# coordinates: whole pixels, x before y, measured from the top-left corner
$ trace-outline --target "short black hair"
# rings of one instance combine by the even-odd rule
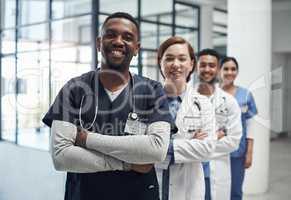
[[[198,61],[200,57],[206,55],[208,55],[213,56],[217,58],[218,64],[220,63],[220,57],[221,57],[220,55],[216,50],[207,48],[205,49],[204,49],[198,52],[197,57]]]
[[[239,71],[239,66],[237,61],[236,58],[227,56],[228,57],[223,58],[221,61],[220,66],[222,67],[223,64],[227,62],[232,61],[235,63],[237,71],[238,69]]]
[[[110,19],[115,18],[122,18],[126,19],[130,21],[136,26],[136,27],[139,34],[139,25],[135,18],[131,15],[129,13],[121,12],[116,12],[112,14],[107,17],[104,22],[102,26],[102,30],[104,26]]]

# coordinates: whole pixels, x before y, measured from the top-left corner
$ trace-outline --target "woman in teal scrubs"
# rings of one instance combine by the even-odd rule
[[[257,113],[257,109],[252,93],[247,89],[240,86],[235,85],[234,82],[238,74],[239,68],[237,60],[233,57],[225,57],[221,62],[221,80],[222,78],[221,86],[223,90],[229,93],[235,97],[241,109],[241,117],[243,130],[243,134],[240,143],[239,148],[235,151],[231,153],[231,200],[241,200],[243,195],[242,192],[242,187],[245,173],[245,169],[249,168],[252,164],[253,144],[253,137],[254,131],[249,129],[249,128],[254,121],[254,117]]]

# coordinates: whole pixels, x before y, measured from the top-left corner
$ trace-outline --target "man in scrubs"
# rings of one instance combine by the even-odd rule
[[[132,58],[137,55],[140,46],[139,37],[139,26],[131,15],[124,13],[115,13],[106,18],[102,27],[101,36],[97,38],[97,47],[102,56],[100,69],[86,73],[67,82],[61,90],[42,121],[52,128],[52,156],[55,169],[68,172],[67,177],[65,199],[72,200],[158,200],[158,185],[155,170],[151,163],[163,161],[166,157],[169,141],[171,116],[169,112],[165,94],[160,83],[130,73],[129,68]]]

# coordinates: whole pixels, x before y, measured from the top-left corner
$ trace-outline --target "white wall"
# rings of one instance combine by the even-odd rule
[[[4,142],[0,142],[0,199],[3,200],[64,200],[64,188],[65,178],[64,173],[56,172],[53,167],[51,158],[48,152],[42,151],[16,146],[16,145]]]
[[[275,1],[272,5],[272,11],[273,9],[272,16],[272,40],[273,52],[291,52],[291,1]]]
[[[248,88],[254,96],[258,110],[258,115],[256,115],[254,124],[256,131],[254,135],[254,140],[255,142],[253,156],[253,164],[251,168],[246,171],[244,190],[245,194],[260,194],[266,192],[268,188],[269,158],[269,144],[270,122],[270,99],[271,93],[270,88],[271,82],[269,77],[271,68],[271,17],[271,0],[252,0],[236,1],[228,0],[228,44],[227,53],[231,56],[235,56],[240,64],[240,74],[238,78],[237,84]]]

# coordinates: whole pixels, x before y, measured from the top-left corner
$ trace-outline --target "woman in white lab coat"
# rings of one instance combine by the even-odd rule
[[[207,159],[210,154],[215,150],[216,141],[215,126],[215,119],[214,110],[208,98],[199,94],[193,87],[187,84],[195,67],[196,63],[193,49],[189,43],[182,38],[175,36],[168,39],[162,43],[158,51],[158,63],[162,74],[165,79],[164,86],[166,92],[168,96],[170,111],[176,125],[178,132],[172,135],[167,158],[163,163],[156,164],[160,185],[162,200],[204,200],[204,179],[202,166],[201,162]]]

